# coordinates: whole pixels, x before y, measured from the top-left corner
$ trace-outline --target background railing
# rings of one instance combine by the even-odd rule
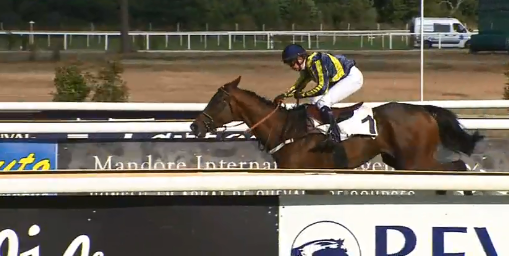
[[[345,31],[218,31],[188,32],[151,32],[141,31],[129,32],[135,49],[147,51],[210,50],[271,50],[282,49],[288,42],[298,42],[310,49],[340,49],[344,50],[353,49],[380,50],[404,50],[413,48],[412,37],[419,33],[410,33],[406,30],[363,30],[357,31],[347,30]],[[0,49],[7,50],[19,50],[24,37],[29,36],[29,42],[34,42],[38,49],[50,49],[56,44],[62,44],[63,50],[114,50],[120,48],[120,33],[112,31],[94,32],[62,31],[39,31],[35,32],[25,31],[0,31]],[[442,48],[443,39],[458,33],[425,33],[426,36],[432,36],[436,38],[438,48]]]
[[[136,113],[136,120],[125,119],[122,123],[108,122],[66,122],[27,123],[5,122],[0,125],[0,133],[125,133],[148,132],[190,132],[190,120],[184,119],[163,122],[152,120],[138,120],[142,118],[151,118],[154,112],[160,111],[185,116],[196,116],[207,105],[203,103],[102,103],[52,102],[27,102],[23,103],[9,102],[0,102],[0,110],[5,112],[18,112],[71,111],[79,116],[78,112],[91,111],[97,115],[103,112],[111,113],[112,111],[121,112]],[[509,109],[509,100],[466,100],[464,101],[408,101],[404,103],[423,105],[433,105],[450,109]],[[500,130],[509,130],[509,119],[504,116],[497,116],[493,118],[473,117],[460,119],[460,123],[467,129]],[[248,128],[244,125],[228,128],[228,131],[243,132]],[[386,102],[368,102],[364,104],[370,107],[378,106]],[[333,107],[344,107],[353,103],[339,103]],[[147,112],[146,117],[142,112]],[[294,106],[289,103],[288,107]]]

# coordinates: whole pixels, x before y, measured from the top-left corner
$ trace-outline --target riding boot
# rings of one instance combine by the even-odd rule
[[[322,120],[325,124],[329,124],[330,126],[329,131],[329,135],[333,142],[340,142],[340,131],[335,119],[332,109],[327,106],[323,106],[320,110]]]

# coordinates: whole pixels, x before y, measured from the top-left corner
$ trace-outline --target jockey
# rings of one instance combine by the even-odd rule
[[[342,55],[333,55],[323,52],[314,52],[310,54],[301,46],[297,44],[290,44],[283,49],[282,56],[282,61],[294,70],[299,72],[300,76],[296,82],[287,92],[277,96],[274,100],[275,103],[280,103],[286,98],[294,96],[296,99],[305,98],[311,98],[311,102],[317,106],[320,111],[322,122],[330,125],[332,134],[332,141],[340,142],[340,133],[331,109],[332,105],[346,98],[361,88],[363,84],[363,75],[356,65],[355,61],[348,59]],[[318,84],[315,87],[307,91],[302,92],[302,89],[312,80]]]

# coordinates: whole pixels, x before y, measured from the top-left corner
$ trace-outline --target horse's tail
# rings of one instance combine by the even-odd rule
[[[438,125],[440,138],[443,145],[450,150],[463,152],[469,156],[472,154],[477,142],[483,139],[484,137],[482,134],[481,136],[477,130],[471,135],[464,130],[459,123],[457,115],[453,112],[447,109],[435,106],[429,105],[423,105],[424,109],[432,115],[436,121]]]

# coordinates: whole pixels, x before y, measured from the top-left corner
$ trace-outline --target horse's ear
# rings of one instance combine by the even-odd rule
[[[240,83],[241,77],[240,75],[239,77],[232,81],[226,84],[224,87],[228,89],[233,88],[237,88],[239,83]]]

